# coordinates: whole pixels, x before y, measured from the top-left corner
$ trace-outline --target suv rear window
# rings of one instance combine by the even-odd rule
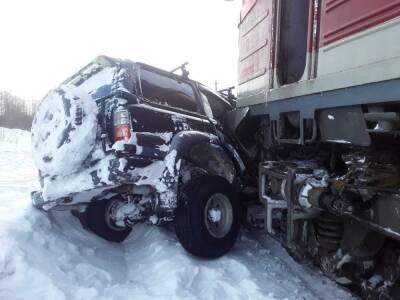
[[[111,87],[113,79],[117,71],[117,68],[108,64],[100,63],[98,63],[95,61],[84,68],[70,78],[65,81],[64,80],[64,84],[70,84],[76,86],[78,86],[85,91],[94,99],[98,99],[107,96],[111,94]]]
[[[188,83],[182,82],[167,76],[164,76],[160,74],[143,69],[141,69],[140,76],[142,91],[143,96],[148,100],[160,104],[194,112],[198,112],[198,110],[195,95],[192,87]]]

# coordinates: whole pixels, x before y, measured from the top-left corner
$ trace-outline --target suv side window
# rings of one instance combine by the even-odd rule
[[[143,69],[140,70],[140,78],[143,96],[148,100],[158,104],[160,104],[193,112],[198,112],[197,104],[193,88],[188,83],[179,81],[170,77],[164,76],[160,74]]]
[[[207,98],[209,104],[211,109],[212,113],[214,119],[218,120],[222,119],[222,118],[227,111],[231,110],[231,106],[222,99],[216,95],[204,89],[200,89],[201,96]]]

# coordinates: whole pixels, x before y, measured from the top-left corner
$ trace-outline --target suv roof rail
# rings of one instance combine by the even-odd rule
[[[184,63],[170,71],[172,73],[176,72],[177,70],[181,70],[182,74],[182,77],[186,79],[188,79],[190,73],[189,72],[188,70],[187,72],[186,66],[190,63],[186,62]]]
[[[233,89],[235,89],[235,86],[232,86],[218,91],[221,95],[225,96],[229,101],[229,102],[234,103],[236,101],[236,97],[232,92]]]

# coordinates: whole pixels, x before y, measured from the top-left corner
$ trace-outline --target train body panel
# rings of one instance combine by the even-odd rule
[[[322,2],[321,13],[320,47],[321,48],[342,39],[376,26],[399,16],[400,12],[400,0],[380,0],[376,1],[354,0],[326,0]]]
[[[246,2],[241,14],[241,21],[239,29],[240,40],[239,47],[239,83],[241,86],[241,92],[243,96],[250,97],[256,95],[263,95],[267,84],[270,80],[270,73],[273,51],[272,52],[273,40],[273,33],[274,13],[273,1],[265,0],[252,0]]]
[[[241,31],[245,27],[247,17],[253,15],[265,15],[266,6],[271,21],[269,29],[257,29],[260,33],[259,38],[267,41],[266,49],[270,51],[263,62],[257,55],[250,56],[243,60],[244,48],[253,41],[240,36],[239,83],[238,106],[245,106],[302,96],[400,78],[400,44],[395,37],[400,36],[400,0],[377,0],[367,1],[355,0],[339,1],[325,0],[319,1],[307,0],[291,1],[269,0],[253,1],[239,27]],[[248,70],[247,75],[240,71],[244,68]]]

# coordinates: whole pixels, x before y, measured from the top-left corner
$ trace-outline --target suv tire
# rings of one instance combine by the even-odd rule
[[[217,258],[227,253],[233,246],[239,233],[241,221],[240,206],[237,195],[231,184],[223,178],[218,176],[203,176],[189,181],[183,188],[178,200],[178,207],[175,214],[175,228],[178,239],[184,248],[193,255],[205,258]]]
[[[105,200],[95,200],[90,203],[87,208],[85,214],[85,227],[89,229],[94,233],[104,239],[109,241],[116,242],[121,242],[127,238],[133,228],[125,227],[112,226],[108,220],[109,210],[110,205],[115,201],[120,201],[118,196],[109,199]]]
[[[96,143],[96,136],[98,124],[97,116],[98,112],[97,104],[91,97],[91,96],[81,89],[72,85],[63,85],[51,91],[43,99],[38,107],[33,121],[31,130],[32,136],[32,155],[36,165],[43,175],[47,174],[56,175],[68,175],[78,171],[93,149]]]

